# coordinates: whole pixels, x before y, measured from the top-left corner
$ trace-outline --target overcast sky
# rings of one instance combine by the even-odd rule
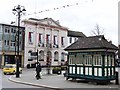
[[[29,18],[37,18],[42,19],[48,17],[48,18],[52,18],[55,20],[59,20],[60,24],[69,28],[70,30],[83,32],[86,36],[92,36],[91,31],[95,29],[95,25],[98,24],[101,28],[101,29],[104,33],[106,39],[110,40],[114,43],[112,44],[118,45],[118,1],[120,0],[0,0],[0,23],[6,23],[10,24],[12,22],[10,21],[15,21],[16,19],[15,15],[13,15],[12,10],[13,8],[19,4],[19,5],[24,6],[27,11],[26,12],[26,16],[22,16],[21,20],[22,19]],[[53,9],[56,8],[60,8],[56,10]],[[36,12],[38,13],[36,14],[32,14],[35,12]],[[39,13],[37,12],[44,11],[41,13]],[[50,11],[45,11],[45,10],[49,10]],[[65,6],[65,8],[62,7]],[[28,15],[31,14],[33,15]]]

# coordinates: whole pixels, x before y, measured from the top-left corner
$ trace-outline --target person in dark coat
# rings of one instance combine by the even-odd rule
[[[42,64],[38,63],[36,69],[36,77],[37,79],[41,79],[41,77],[40,73],[42,68],[41,69],[41,65]]]

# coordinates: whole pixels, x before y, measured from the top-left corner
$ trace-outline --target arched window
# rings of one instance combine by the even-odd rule
[[[52,61],[52,54],[49,50],[47,53],[47,58],[46,56],[47,60],[47,65],[51,65]]]
[[[47,53],[47,57],[48,55],[51,59],[52,54],[49,50]]]
[[[39,54],[39,61],[44,61],[44,51],[40,51]]]
[[[64,61],[65,57],[64,53],[62,51],[61,56],[61,61]]]
[[[54,54],[54,61],[58,61],[59,57],[57,50]]]

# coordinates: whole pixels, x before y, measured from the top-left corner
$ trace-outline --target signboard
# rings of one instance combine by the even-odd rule
[[[36,60],[37,60],[37,56],[31,56],[31,59]]]
[[[120,58],[116,60],[116,66],[119,67],[120,67]]]

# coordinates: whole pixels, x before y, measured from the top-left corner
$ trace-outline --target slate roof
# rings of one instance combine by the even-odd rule
[[[66,48],[65,47],[66,52],[68,50],[80,50],[93,49],[109,49],[118,50],[118,47],[109,42],[105,39],[103,35],[99,35],[101,36],[96,36],[86,37],[82,37],[77,40],[77,41]]]
[[[75,37],[86,37],[82,32],[74,31],[70,31],[69,29],[68,34],[68,36]]]

